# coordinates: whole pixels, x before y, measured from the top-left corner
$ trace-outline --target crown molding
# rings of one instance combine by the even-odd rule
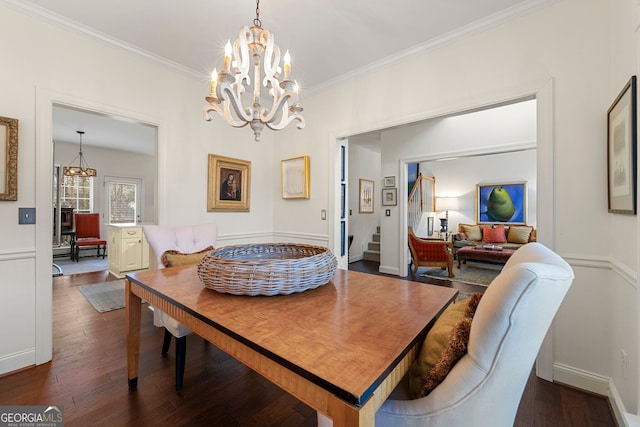
[[[415,55],[424,53],[488,29],[499,25],[517,17],[522,16],[543,8],[560,2],[562,0],[532,0],[512,7],[479,20],[436,38],[434,38],[385,58],[378,61],[373,62],[368,65],[341,75],[314,86],[305,88],[305,93],[310,94],[320,91],[339,84],[351,79],[363,76],[397,63]]]
[[[438,37],[404,50],[398,53],[355,70],[346,73],[312,87],[305,88],[306,94],[311,94],[339,84],[345,81],[365,75],[397,63],[415,55],[423,53],[504,23],[516,17],[524,15],[559,2],[561,0],[530,0],[477,21]],[[190,76],[200,81],[209,79],[208,75],[185,66],[84,25],[24,0],[0,0],[3,3],[58,25],[89,36],[141,56]]]
[[[209,79],[208,75],[185,66],[126,42],[84,25],[24,0],[0,0],[9,6],[45,20],[54,24],[91,37],[106,43],[120,48],[183,73],[200,81]]]

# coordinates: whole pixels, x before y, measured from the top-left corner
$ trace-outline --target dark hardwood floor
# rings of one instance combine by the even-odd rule
[[[163,331],[152,326],[152,312],[143,309],[140,357],[140,378],[137,391],[129,391],[127,384],[125,347],[125,310],[118,310],[101,314],[95,311],[76,288],[81,285],[117,279],[105,271],[53,278],[53,362],[0,377],[0,405],[63,405],[66,426],[316,426],[316,418],[313,410],[194,334],[188,336],[186,367],[183,394],[176,394],[174,390],[174,346],[166,359],[160,355]],[[532,375],[523,396],[515,425],[519,427],[590,426],[616,426],[606,398],[586,393],[538,379]],[[440,285],[458,287],[464,293],[475,292],[475,287],[443,281]],[[377,265],[354,263],[351,268],[376,273]]]

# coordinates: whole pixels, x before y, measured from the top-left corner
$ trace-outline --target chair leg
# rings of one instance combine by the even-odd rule
[[[170,344],[172,339],[172,335],[166,328],[165,330],[163,343],[162,350],[162,355],[166,355],[170,346]]]
[[[176,339],[176,392],[180,393],[182,389],[184,373],[185,366],[186,350],[186,336],[184,336]]]

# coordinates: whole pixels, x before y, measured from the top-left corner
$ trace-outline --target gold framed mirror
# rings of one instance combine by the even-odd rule
[[[17,201],[18,183],[18,120],[0,116],[0,201]]]

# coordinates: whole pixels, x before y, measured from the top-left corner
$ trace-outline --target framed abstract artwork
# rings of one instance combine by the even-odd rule
[[[507,224],[526,224],[527,214],[527,190],[526,181],[515,182],[480,184],[476,184],[476,219],[477,223],[494,224],[498,223]]]
[[[310,163],[309,156],[302,156],[281,161],[281,195],[282,199],[310,199],[310,170],[309,165]]]
[[[359,213],[374,213],[374,181],[367,179],[359,179]]]
[[[636,76],[632,76],[626,84],[609,109],[607,115],[608,203],[608,212],[613,213],[636,215],[637,210],[637,190],[636,186],[637,166],[637,135]]]
[[[251,162],[209,154],[208,177],[208,187],[207,210],[212,211],[243,212],[248,212],[250,209],[250,184]]]

